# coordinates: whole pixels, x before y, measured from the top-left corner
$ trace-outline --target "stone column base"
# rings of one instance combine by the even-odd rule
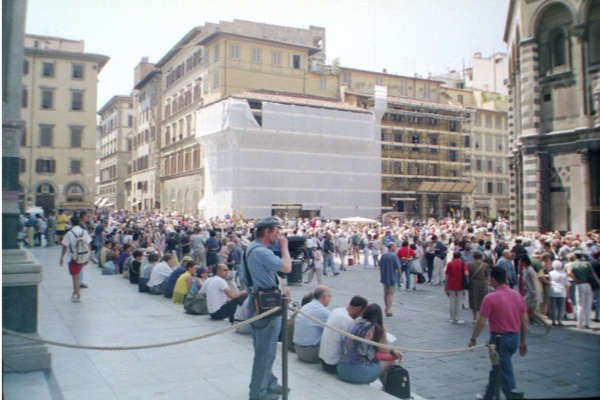
[[[2,256],[3,328],[32,336],[37,338],[38,285],[41,280],[41,265],[33,258],[29,252],[23,249],[2,249]],[[12,336],[7,334],[3,334],[3,372],[24,372],[51,369],[51,357],[45,345]]]

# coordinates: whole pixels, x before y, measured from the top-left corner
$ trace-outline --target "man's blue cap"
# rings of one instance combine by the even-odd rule
[[[281,222],[278,218],[272,217],[267,217],[258,221],[255,225],[256,228],[261,229],[275,227],[281,227]]]

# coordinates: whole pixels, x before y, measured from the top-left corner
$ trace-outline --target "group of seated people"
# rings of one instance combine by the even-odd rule
[[[237,290],[235,286],[229,282],[230,271],[226,264],[216,264],[210,269],[201,266],[190,256],[183,257],[181,263],[177,262],[176,256],[170,253],[166,253],[161,257],[159,253],[150,249],[145,252],[139,248],[131,252],[126,244],[118,256],[107,244],[106,249],[99,258],[99,265],[104,275],[122,274],[132,284],[136,284],[140,292],[153,294],[171,298],[173,303],[182,304],[194,298],[202,297],[202,301],[206,306],[206,312],[198,312],[210,314],[211,319],[218,320],[228,319],[233,324],[235,310],[248,296],[244,290]]]
[[[331,329],[326,329],[299,313],[289,322],[293,327],[293,335],[292,346],[300,361],[312,363],[321,363],[323,370],[331,374],[336,374],[342,380],[353,383],[362,384],[368,384],[379,378],[384,382],[386,369],[401,359],[401,355],[385,348],[372,345],[344,336]],[[360,296],[354,296],[346,307],[335,308],[331,312],[328,308],[332,295],[326,286],[317,286],[313,292],[305,296],[302,301],[302,312],[328,325],[356,336],[376,342],[383,345],[387,344],[387,333],[383,323],[383,314],[380,306],[376,304],[368,304],[367,300]]]

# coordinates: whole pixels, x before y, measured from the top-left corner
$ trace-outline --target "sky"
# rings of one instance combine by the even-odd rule
[[[114,95],[129,95],[133,86],[133,69],[143,56],[148,56],[151,62],[156,62],[192,28],[208,22],[229,21],[237,19],[303,28],[313,25],[326,28],[326,53],[328,62],[338,57],[342,66],[377,71],[386,68],[389,73],[411,76],[417,73],[423,76],[440,74],[469,65],[473,54],[479,51],[486,57],[497,51],[507,51],[502,39],[509,0],[281,0],[275,1],[251,0],[28,0],[26,33],[55,36],[85,41],[85,52],[107,55],[111,58],[99,75],[98,109]]]

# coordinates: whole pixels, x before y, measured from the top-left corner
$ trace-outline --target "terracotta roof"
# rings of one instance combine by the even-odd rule
[[[336,109],[340,110],[357,112],[370,113],[370,111],[365,109],[347,104],[339,101],[322,98],[285,93],[255,91],[247,91],[230,96],[236,98],[250,99],[277,103],[290,104],[322,108]]]

